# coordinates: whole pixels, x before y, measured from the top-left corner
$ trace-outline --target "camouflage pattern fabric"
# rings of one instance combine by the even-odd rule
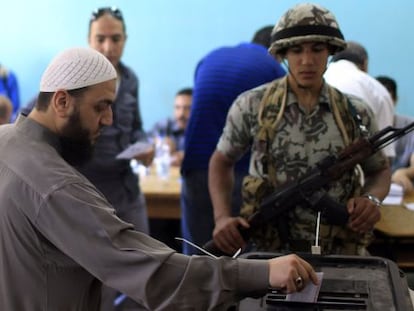
[[[336,47],[336,51],[342,50],[346,47],[346,43],[342,34],[339,29],[339,26],[334,15],[328,10],[319,5],[306,3],[304,4],[299,4],[289,10],[283,15],[275,26],[272,32],[272,40],[274,40],[269,48],[269,52],[274,55],[279,53],[288,47],[305,42],[324,42]]]
[[[262,198],[279,186],[295,181],[317,162],[331,154],[336,154],[344,148],[345,144],[332,112],[333,105],[343,105],[341,116],[348,118],[342,122],[348,125],[353,123],[351,114],[347,112],[345,102],[349,99],[362,118],[362,122],[372,134],[377,131],[372,112],[361,100],[355,97],[346,97],[326,84],[322,88],[319,103],[313,111],[306,113],[298,104],[295,96],[289,89],[285,90],[286,96],[286,106],[282,116],[270,133],[269,123],[266,129],[261,126],[258,118],[262,97],[270,87],[275,93],[283,78],[241,94],[230,109],[225,127],[216,149],[237,160],[253,141],[249,176],[245,178],[244,185],[242,216],[248,217],[256,210]],[[322,218],[321,241],[326,253],[349,254],[361,254],[369,241],[370,235],[359,235],[345,227],[331,226]],[[305,206],[298,205],[287,213],[284,219],[277,220],[287,224],[289,240],[313,242],[315,237],[316,212]],[[331,197],[344,204],[357,191],[358,181],[353,172],[348,172],[339,180],[332,183],[328,192]],[[253,238],[258,250],[273,251],[282,251],[278,232],[274,223],[254,233]],[[368,174],[384,167],[386,159],[381,153],[377,153],[362,164],[362,169]],[[276,119],[279,109],[280,95],[264,107],[262,118],[268,119],[270,124]],[[351,139],[354,139],[357,132],[349,127]]]

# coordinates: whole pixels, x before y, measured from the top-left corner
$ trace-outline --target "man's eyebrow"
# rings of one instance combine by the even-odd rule
[[[99,34],[99,33],[94,36],[97,38],[118,38],[122,37],[122,34],[120,33],[113,34],[109,35]]]
[[[99,101],[98,104],[105,104],[110,105],[110,106],[114,104],[114,101],[109,99],[103,99]]]

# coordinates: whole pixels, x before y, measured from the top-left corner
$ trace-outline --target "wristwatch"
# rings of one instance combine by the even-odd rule
[[[377,206],[377,207],[381,207],[382,205],[382,201],[380,199],[375,196],[368,193],[366,194],[365,194],[362,196],[367,198]]]

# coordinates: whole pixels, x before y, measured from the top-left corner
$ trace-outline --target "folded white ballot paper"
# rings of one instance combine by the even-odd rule
[[[296,292],[291,294],[287,294],[286,297],[286,301],[305,302],[312,303],[317,302],[318,297],[323,278],[323,272],[316,272],[316,273],[318,280],[318,285],[316,285],[311,281],[309,281],[305,288],[299,292]]]
[[[147,142],[139,141],[129,146],[124,150],[117,155],[115,159],[132,159],[138,156],[143,153],[147,152],[151,147],[152,149],[152,144],[151,144]]]

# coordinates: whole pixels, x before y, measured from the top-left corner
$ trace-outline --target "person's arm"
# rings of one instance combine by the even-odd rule
[[[384,164],[382,168],[370,174],[365,176],[365,183],[362,191],[361,196],[349,199],[347,206],[350,217],[349,225],[351,229],[357,232],[366,232],[372,230],[375,224],[379,221],[381,216],[378,204],[369,198],[368,195],[374,196],[381,201],[385,198],[389,191],[391,182],[391,172],[388,161],[384,157],[383,162]]]
[[[389,191],[391,182],[391,173],[390,164],[385,152],[382,150],[375,153],[360,164],[364,175],[364,183],[359,196],[353,198],[349,198],[347,204],[347,208],[349,215],[349,220],[348,224],[350,228],[356,232],[364,233],[372,230],[375,224],[379,221],[381,216],[379,208],[381,201],[385,198]],[[378,128],[377,121],[371,108],[362,100],[356,97],[349,98],[357,110],[361,118],[362,123],[371,135],[378,132]]]
[[[228,254],[234,254],[237,250],[245,245],[245,243],[238,230],[238,226],[248,227],[247,221],[241,217],[231,217],[231,198],[234,182],[234,168],[235,162],[241,158],[251,147],[252,140],[251,131],[252,125],[257,117],[257,106],[253,98],[257,95],[252,92],[246,92],[238,97],[231,106],[228,112],[223,132],[217,144],[216,150],[210,158],[209,169],[209,190],[214,210],[215,224],[215,228],[213,232],[213,239],[217,246],[223,251]]]
[[[381,130],[389,126],[393,126],[394,122],[394,116],[395,114],[393,102],[387,91],[385,94],[385,97],[381,98],[381,111],[376,111],[376,116],[378,121],[377,125],[379,130]],[[389,158],[390,162],[396,157],[395,142],[394,142],[384,147],[383,151],[385,155]]]
[[[128,83],[127,89],[136,100],[136,105],[134,105],[133,119],[132,130],[130,137],[130,144],[134,143],[139,140],[148,141],[148,137],[143,128],[143,124],[140,110],[139,93],[139,81],[136,75],[129,69],[129,80],[124,83]],[[153,146],[146,151],[142,153],[134,158],[145,166],[150,166],[154,158],[155,154],[155,147]]]
[[[404,188],[404,192],[412,192],[414,189],[413,185],[414,173],[414,154],[411,154],[409,166],[404,168],[397,169],[392,175],[392,182],[396,183],[400,185]]]
[[[8,87],[10,91],[9,97],[13,104],[13,118],[15,118],[15,117],[18,112],[20,108],[20,98],[19,87],[16,75],[12,72],[9,72],[8,83]]]
[[[176,151],[171,154],[171,165],[173,166],[180,167],[184,158],[184,151],[180,150],[182,151]]]
[[[209,175],[208,180],[210,196],[212,201],[214,212],[215,228],[213,232],[213,238],[216,245],[223,251],[228,254],[233,254],[240,248],[245,246],[245,242],[239,232],[238,226],[248,227],[249,226],[246,220],[241,217],[232,217],[231,212],[231,198],[234,182],[234,161],[219,151],[216,150],[210,159],[209,166]]]
[[[214,258],[205,256],[186,256],[176,252],[165,245],[138,231],[134,231],[132,226],[116,217],[113,210],[105,199],[95,191],[94,187],[88,183],[76,182],[54,190],[49,196],[45,197],[40,209],[37,213],[35,226],[48,241],[105,284],[122,292],[151,310],[157,310],[166,308],[180,310],[197,306],[197,310],[226,310],[227,306],[247,296],[265,295],[269,285],[290,292],[302,289],[295,281],[300,275],[305,284],[310,280],[317,282],[314,272],[310,265],[295,255],[290,255],[269,260],[235,259],[227,257]]]

